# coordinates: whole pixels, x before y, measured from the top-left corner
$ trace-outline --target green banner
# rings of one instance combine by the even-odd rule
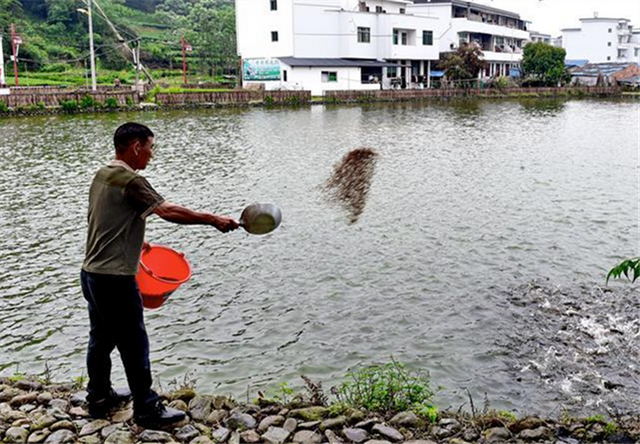
[[[244,80],[251,81],[257,81],[280,80],[280,63],[278,59],[263,58],[259,59],[243,59],[243,74]]]

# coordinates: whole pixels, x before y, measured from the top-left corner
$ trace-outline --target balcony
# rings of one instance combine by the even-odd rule
[[[467,19],[468,18],[455,18],[451,20],[453,30],[460,32],[484,34],[514,38],[522,40],[529,40],[530,36],[529,32],[515,28],[511,28],[494,24],[479,22]]]

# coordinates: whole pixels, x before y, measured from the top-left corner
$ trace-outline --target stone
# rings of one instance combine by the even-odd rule
[[[38,395],[36,399],[39,404],[43,404],[46,405],[53,399],[53,395],[49,392],[43,392],[39,394]]]
[[[105,439],[104,444],[135,444],[136,440],[134,435],[128,431],[116,431],[110,435]]]
[[[177,400],[174,400],[169,403],[169,407],[172,408],[183,411],[183,412],[187,412],[188,408],[188,406],[186,402],[180,399],[175,399]]]
[[[484,432],[485,440],[486,443],[501,443],[510,440],[512,435],[507,428],[501,427],[496,427],[489,429]]]
[[[368,440],[370,441],[366,441],[365,444],[392,444],[388,441],[382,440]]]
[[[211,399],[200,396],[196,396],[188,403],[188,410],[190,415],[194,420],[199,421],[203,421],[211,414],[212,408],[212,403]]]
[[[378,418],[373,418],[360,422],[356,424],[355,425],[356,428],[360,428],[369,429],[375,425],[381,422]]]
[[[54,432],[45,439],[45,444],[71,444],[76,442],[76,434],[71,431],[64,429],[62,429]]]
[[[38,393],[34,392],[25,394],[21,394],[13,397],[9,402],[10,405],[15,408],[21,406],[25,404],[32,404],[37,402]]]
[[[263,441],[267,444],[282,444],[286,441],[290,434],[290,433],[283,428],[277,427],[270,427],[266,433],[262,435]]]
[[[342,428],[347,422],[347,417],[345,416],[337,416],[339,417],[329,419],[322,421],[322,422],[319,427],[321,431],[328,430],[326,429],[331,429]]]
[[[213,442],[209,437],[201,435],[192,440],[189,444],[214,444],[214,440]]]
[[[544,425],[543,420],[539,418],[530,416],[521,419],[515,422],[509,426],[509,429],[512,433],[517,434],[524,430],[529,429],[535,429]]]
[[[329,444],[344,444],[342,440],[336,433],[331,430],[326,430],[324,433],[329,442]]]
[[[4,441],[10,443],[26,443],[29,433],[25,428],[21,427],[11,427],[5,432],[5,436]]]
[[[70,399],[71,404],[75,407],[83,404],[86,402],[87,392],[85,391],[78,391],[71,396]]]
[[[321,422],[322,421],[310,421],[308,422],[303,422],[297,425],[298,428],[303,429],[313,429],[319,426]],[[291,418],[293,421],[295,421],[295,419]]]
[[[194,422],[193,424],[200,433],[206,435],[206,436],[210,436],[211,434],[211,428],[201,423]]]
[[[186,443],[192,440],[196,437],[200,435],[200,433],[192,424],[187,424],[179,429],[175,434],[176,438],[180,441]]]
[[[471,444],[467,441],[459,438],[452,438],[449,442],[448,444]],[[432,441],[427,441],[427,443],[432,444],[436,444]],[[406,444],[406,442],[404,443]]]
[[[252,444],[259,443],[261,440],[260,434],[258,433],[254,430],[248,430],[241,433],[240,434],[241,441],[247,443]]]
[[[296,417],[302,419],[306,421],[315,421],[320,420],[326,417],[329,413],[327,408],[319,406],[310,407],[292,410],[290,413],[291,416]]]
[[[370,437],[367,431],[361,428],[345,428],[343,431],[344,436],[350,441],[357,443],[361,443],[365,441]]]
[[[8,411],[3,413],[2,416],[5,422],[12,422],[17,420],[26,418],[28,416],[23,412],[22,412],[15,410],[10,410]]]
[[[397,427],[413,428],[418,427],[421,423],[421,421],[415,413],[411,411],[407,411],[396,414],[389,422],[390,424]]]
[[[123,424],[112,424],[106,427],[105,427],[100,430],[100,434],[102,438],[106,438],[110,435],[115,432],[123,429]]]
[[[197,396],[195,390],[188,388],[183,388],[172,392],[169,396],[169,400],[172,401],[177,400],[181,400],[187,403],[191,400]]]
[[[263,419],[258,426],[258,431],[263,432],[267,430],[271,426],[280,426],[284,424],[285,420],[284,416],[275,415],[271,415],[273,416],[268,416]]]
[[[320,444],[322,441],[322,436],[315,432],[308,430],[301,430],[295,434],[292,440],[294,443],[309,444]]]
[[[404,440],[404,436],[400,432],[393,428],[382,424],[376,424],[372,429],[373,432],[381,435],[384,437],[396,442]]]
[[[27,443],[32,444],[38,444],[44,442],[47,437],[52,433],[49,429],[45,429],[43,430],[38,430],[30,434],[27,440]]]
[[[87,417],[89,416],[87,412],[81,407],[74,407],[69,410],[69,414],[72,416],[79,417]]]
[[[31,427],[31,420],[27,418],[23,418],[12,422],[10,427],[22,427],[28,429],[32,428]]]
[[[32,426],[32,430],[39,430],[50,427],[51,426],[58,421],[55,417],[47,414],[44,415],[36,418],[33,422]]]
[[[103,419],[99,419],[91,422],[82,427],[81,432],[80,430],[79,436],[84,436],[91,435],[99,431],[103,428],[109,426],[111,423],[108,421]]]
[[[431,434],[435,437],[441,440],[451,436],[455,433],[454,431],[446,427],[434,426],[431,430]]]
[[[213,404],[214,408],[220,410],[224,408],[226,403],[227,398],[224,396],[215,396],[213,400]]]
[[[405,441],[404,444],[436,444],[434,441],[430,440],[408,440],[410,441]],[[453,442],[457,439],[455,438],[451,440],[450,439],[449,444],[456,444],[456,443]],[[463,444],[461,441],[459,444]]]
[[[518,434],[518,438],[523,440],[530,441],[537,441],[545,439],[551,439],[552,435],[551,431],[547,427],[542,426],[534,429],[526,429]]]
[[[139,440],[145,442],[168,443],[174,442],[172,435],[168,433],[163,431],[153,430],[145,430],[138,436]]]
[[[284,423],[283,427],[287,432],[292,433],[297,429],[298,425],[297,420],[293,418],[287,418],[285,422]],[[315,422],[319,423],[319,420]]]
[[[20,412],[21,411],[27,413],[31,412],[36,409],[36,405],[32,404],[25,404],[19,407]]]
[[[43,384],[38,381],[30,379],[24,379],[26,380],[21,380],[16,383],[16,387],[22,390],[27,391],[34,391],[38,392],[42,390],[43,386]]]
[[[69,430],[74,432],[77,430],[76,429],[74,425],[71,421],[67,420],[61,420],[51,425],[49,428],[51,431],[55,431],[63,429]]]
[[[79,439],[79,443],[84,444],[101,444],[103,443],[103,439],[96,434],[97,435],[93,435],[82,437]]]
[[[63,412],[68,413],[71,407],[69,401],[62,399],[56,399],[58,398],[50,400],[49,403],[49,407],[57,409]]]
[[[124,422],[130,421],[133,417],[133,413],[134,413],[132,409],[124,409],[126,410],[121,410],[117,412],[112,415],[111,421],[115,423]]]
[[[480,437],[480,436],[479,432],[472,428],[471,428],[464,430],[462,438],[466,441],[473,442],[478,441]]]
[[[364,420],[366,416],[365,413],[357,409],[351,408],[350,408],[346,411],[346,415],[350,422],[354,423],[355,422],[359,422]]]
[[[225,425],[234,430],[241,429],[243,430],[256,428],[257,422],[250,414],[236,412],[229,417],[224,421]]]
[[[223,422],[229,415],[229,413],[225,410],[213,410],[210,415],[206,418],[205,422],[209,424],[219,424]]]
[[[212,432],[211,437],[216,443],[223,443],[228,439],[230,434],[230,430],[224,427],[219,427],[219,428]]]
[[[228,444],[240,444],[241,439],[240,438],[240,433],[236,431],[234,431],[231,435],[228,441]]]
[[[8,387],[1,391],[0,392],[0,402],[7,402],[14,398],[22,393],[21,391],[12,387]]]
[[[81,428],[83,427],[90,422],[89,420],[85,419],[78,419],[80,420],[75,420],[71,422],[74,424],[76,431],[79,430],[83,429]]]

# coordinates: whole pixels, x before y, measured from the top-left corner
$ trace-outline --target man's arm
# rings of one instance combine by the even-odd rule
[[[164,201],[153,210],[153,213],[167,221],[179,224],[193,224],[212,225],[220,231],[224,233],[237,229],[240,225],[233,219],[228,217],[216,215],[210,213],[198,212],[189,209],[176,204]]]

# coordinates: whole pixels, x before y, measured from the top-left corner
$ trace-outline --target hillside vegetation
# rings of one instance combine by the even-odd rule
[[[233,0],[94,0],[113,24],[122,39],[118,38],[98,9],[94,6],[93,23],[97,62],[101,81],[109,84],[116,76],[126,80],[133,75],[131,53],[124,48],[123,41],[133,47],[138,38],[141,43],[141,59],[145,66],[154,69],[154,75],[180,78],[180,72],[171,70],[182,68],[182,53],[181,40],[183,36],[193,49],[187,54],[190,74],[205,78],[235,72],[236,65],[235,34],[235,15]],[[21,84],[77,84],[86,82],[86,68],[89,64],[89,39],[85,0],[0,0],[0,31],[5,37],[3,41],[7,74],[13,70],[9,60],[10,49],[10,26],[13,22],[23,41],[19,53]]]

